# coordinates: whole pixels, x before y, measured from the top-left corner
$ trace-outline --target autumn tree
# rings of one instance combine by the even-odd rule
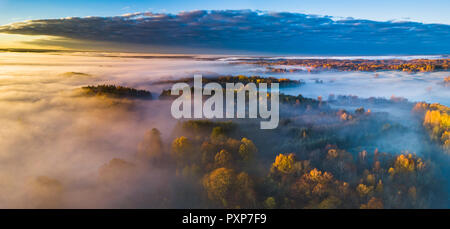
[[[188,163],[194,160],[195,158],[194,150],[193,146],[190,141],[186,137],[182,136],[180,137],[175,139],[172,144],[172,155],[175,159],[179,165]]]
[[[289,154],[287,155],[283,154],[279,154],[276,158],[274,163],[272,165],[271,171],[274,172],[280,172],[285,174],[289,174],[295,171],[295,163],[296,162],[294,154]]]
[[[220,149],[220,145],[215,144],[208,140],[203,142],[200,148],[201,154],[201,162],[205,169],[207,170],[211,169],[214,165],[215,157],[218,151],[219,153]]]
[[[264,207],[267,209],[274,209],[276,206],[276,201],[274,197],[268,197],[264,202]]]
[[[334,188],[334,183],[333,175],[327,172],[323,172],[315,168],[304,174],[292,185],[291,190],[291,194],[297,203],[303,204],[312,207],[319,207],[320,203],[322,203],[322,207],[327,206],[332,206],[337,207],[340,202],[334,194],[333,196]],[[327,200],[324,202],[322,201]]]
[[[222,150],[216,154],[215,157],[215,163],[216,167],[230,167],[232,164],[232,157],[230,153],[226,150]]]
[[[248,174],[244,172],[242,172],[237,175],[236,180],[235,188],[236,188],[235,194],[236,194],[235,200],[238,205],[239,203],[239,207],[255,207],[256,201],[256,194],[254,190],[254,184],[252,180]]]
[[[211,134],[211,139],[214,141],[218,141],[223,142],[226,138],[226,133],[224,129],[225,128],[223,128],[219,126],[215,127],[214,127]]]
[[[380,199],[373,197],[366,203],[368,204],[362,204],[360,208],[363,209],[383,209],[383,203]]]
[[[239,147],[239,154],[242,160],[246,162],[248,162],[252,160],[255,156],[257,152],[257,148],[254,143],[250,140],[246,138],[242,138],[241,141],[241,143]]]
[[[208,195],[209,199],[219,203],[224,207],[229,207],[230,194],[232,194],[234,178],[235,177],[233,169],[222,168],[218,168],[205,176],[203,179],[203,185]]]

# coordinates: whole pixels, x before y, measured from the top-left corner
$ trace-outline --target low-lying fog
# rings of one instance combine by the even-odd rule
[[[450,89],[441,84],[445,77],[449,76],[449,72],[419,73],[392,72],[386,72],[375,73],[369,72],[326,72],[315,74],[294,74],[288,76],[291,78],[304,80],[306,84],[299,89],[295,88],[287,89],[285,93],[295,95],[300,93],[307,97],[315,98],[319,95],[326,99],[330,94],[341,95],[355,95],[362,98],[375,97],[391,98],[392,96],[397,97],[403,97],[413,102],[422,101],[430,103],[439,103],[450,106]]]
[[[450,73],[446,72],[409,74],[400,72],[367,73],[359,72],[325,72],[316,74],[300,73],[275,74],[265,72],[264,68],[247,65],[237,65],[221,60],[203,60],[188,58],[131,58],[92,53],[61,54],[0,53],[0,169],[0,208],[69,207],[137,207],[131,203],[123,205],[121,201],[145,188],[147,196],[159,190],[168,176],[164,170],[154,169],[147,176],[145,185],[131,185],[126,194],[105,191],[98,181],[98,169],[113,158],[120,158],[133,161],[139,141],[143,138],[145,132],[155,127],[160,129],[166,141],[175,122],[170,115],[170,103],[166,101],[142,101],[135,104],[116,106],[109,101],[93,97],[79,96],[77,89],[84,85],[113,84],[151,90],[156,98],[164,86],[152,86],[152,82],[165,78],[191,77],[195,73],[211,76],[232,74],[273,76],[304,80],[307,83],[299,87],[286,89],[286,93],[296,95],[300,93],[307,97],[322,96],[326,99],[329,94],[342,95],[356,95],[360,97],[404,97],[412,101],[438,102],[450,106],[450,89],[438,84]],[[55,205],[45,205],[54,200]],[[61,186],[61,188],[51,188],[52,185]],[[55,185],[54,178],[61,184]],[[54,198],[63,198],[62,202]]]

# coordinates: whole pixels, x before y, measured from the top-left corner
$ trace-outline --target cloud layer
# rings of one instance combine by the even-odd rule
[[[0,33],[32,35],[50,35],[79,40],[125,43],[192,50],[198,49],[228,51],[299,54],[450,54],[450,25],[392,21],[382,22],[349,18],[336,20],[328,16],[321,16],[282,12],[278,13],[244,10],[224,10],[222,11],[193,11],[174,14],[137,13],[111,17],[94,17],[33,20],[0,26]]]

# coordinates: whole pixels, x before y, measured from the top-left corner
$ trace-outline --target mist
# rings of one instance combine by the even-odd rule
[[[171,100],[132,100],[85,96],[79,89],[87,85],[112,84],[148,90],[152,92],[155,99],[168,85],[153,84],[163,79],[179,79],[199,73],[205,76],[234,75],[254,75],[284,77],[305,81],[300,87],[285,88],[283,93],[314,98],[321,96],[326,99],[330,95],[356,95],[361,98],[380,97],[389,100],[391,96],[409,99],[406,105],[378,106],[363,99],[359,105],[329,102],[330,109],[345,109],[352,112],[361,106],[374,112],[387,113],[388,117],[377,119],[397,123],[405,128],[382,137],[378,137],[368,144],[366,149],[354,149],[354,154],[361,150],[373,150],[377,148],[384,152],[399,153],[413,150],[419,155],[425,154],[419,141],[423,138],[419,130],[420,122],[415,121],[411,109],[414,101],[438,102],[449,106],[450,90],[439,84],[449,73],[442,72],[413,74],[398,72],[369,73],[355,72],[292,73],[281,75],[270,73],[259,67],[248,65],[236,65],[223,59],[195,57],[169,58],[165,57],[151,58],[135,57],[122,54],[98,53],[59,53],[55,54],[9,53],[0,53],[0,118],[2,126],[0,132],[0,208],[136,208],[195,207],[196,202],[177,202],[177,196],[173,193],[176,187],[195,193],[195,187],[180,181],[172,167],[160,165],[141,165],[137,157],[138,145],[142,142],[146,132],[154,128],[161,131],[163,143],[171,144],[173,132],[179,121],[172,118],[170,114]],[[318,126],[337,122],[339,118],[312,112],[293,122]],[[266,162],[272,160],[280,150],[268,147],[261,154],[267,156]],[[339,131],[340,136],[355,136],[354,127]],[[286,136],[275,131],[270,142],[284,141]],[[254,142],[264,145],[265,135],[253,135]],[[286,113],[291,107],[284,107]]]

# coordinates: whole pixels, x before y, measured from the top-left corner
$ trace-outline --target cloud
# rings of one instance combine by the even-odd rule
[[[32,35],[48,35],[86,41],[114,42],[124,44],[134,44],[190,50],[200,49],[209,50],[278,53],[318,54],[450,54],[450,25],[438,24],[425,24],[416,22],[400,21],[386,21],[382,22],[350,18],[340,19],[335,19],[329,16],[322,16],[283,12],[269,12],[245,10],[231,10],[209,11],[200,10],[170,14],[144,12],[112,17],[75,17],[59,19],[47,19],[27,21],[0,26],[0,33]]]

